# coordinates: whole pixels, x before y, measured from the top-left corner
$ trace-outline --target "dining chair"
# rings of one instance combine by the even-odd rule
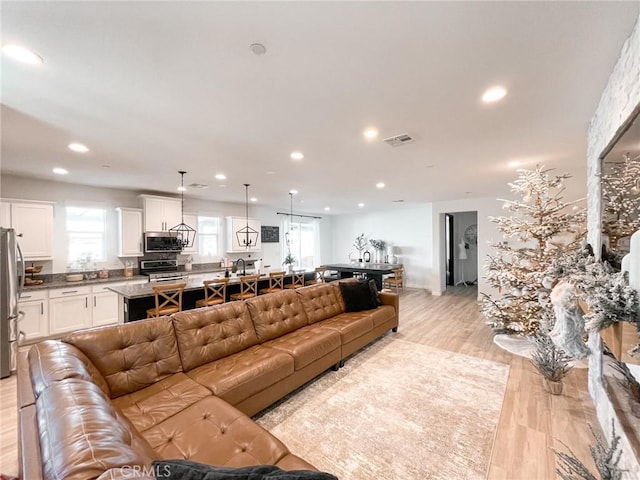
[[[297,289],[305,286],[304,271],[294,271],[292,275],[292,282],[289,284],[284,285],[285,290],[286,289]]]
[[[275,293],[276,292],[283,291],[284,287],[284,281],[285,271],[280,271],[278,272],[271,272],[269,275],[269,287],[265,289],[262,289],[258,292],[261,294]]]
[[[215,305],[224,303],[226,300],[226,290],[229,279],[227,278],[203,281],[205,298],[196,301],[196,308]]]
[[[242,300],[253,297],[257,296],[258,288],[257,290],[259,275],[246,275],[240,277],[240,292],[232,294],[230,297],[231,300]]]
[[[182,300],[184,288],[186,287],[186,282],[154,286],[152,288],[154,293],[155,301],[155,308],[147,309],[147,318],[150,318],[173,314],[182,310]]]
[[[390,288],[394,287],[398,294],[399,290],[404,291],[404,272],[403,268],[393,269],[393,275],[385,278],[383,278],[383,288]]]
[[[325,283],[325,275],[327,268],[323,266],[320,266],[315,268],[315,275],[314,279],[310,280],[305,283],[305,285],[312,285],[321,283]]]

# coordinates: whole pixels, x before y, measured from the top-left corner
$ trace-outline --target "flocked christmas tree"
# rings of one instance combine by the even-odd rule
[[[640,156],[632,158],[627,152],[623,157],[622,162],[607,163],[602,178],[603,213],[602,224],[603,233],[609,237],[611,248],[615,248],[618,239],[632,234],[640,228]]]
[[[537,166],[534,170],[518,169],[518,180],[509,184],[511,191],[518,196],[519,200],[504,200],[503,208],[511,212],[511,216],[489,217],[502,232],[505,241],[492,244],[496,251],[485,266],[487,282],[498,291],[498,295],[483,295],[482,312],[491,326],[498,331],[530,335],[537,333],[542,322],[550,326],[553,322],[553,309],[548,299],[550,288],[547,273],[554,259],[578,249],[584,235],[585,225],[585,211],[572,208],[579,200],[567,203],[563,199],[564,183],[571,175],[551,176],[543,166]]]

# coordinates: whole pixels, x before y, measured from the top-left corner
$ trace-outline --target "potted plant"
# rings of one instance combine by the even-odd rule
[[[287,273],[292,273],[293,265],[296,261],[296,259],[290,251],[285,257],[284,262],[283,260],[283,265],[285,265],[287,269]]]
[[[562,393],[563,385],[562,380],[569,372],[571,368],[568,364],[568,360],[565,352],[557,348],[550,337],[541,331],[535,338],[536,349],[532,355],[532,363],[543,377],[545,382],[546,389],[553,395],[558,395]]]
[[[363,253],[367,246],[367,240],[363,232],[361,235],[357,236],[353,245],[356,249],[358,252],[359,263],[363,263]]]
[[[536,349],[532,355],[532,362],[540,374],[543,376],[546,389],[551,393],[555,395],[561,394],[563,387],[562,379],[568,374],[571,368],[568,364],[568,359],[564,351],[556,347],[551,338],[545,332],[541,332],[536,335],[535,340]]]
[[[375,263],[382,263],[383,258],[382,257],[382,253],[385,249],[386,247],[386,242],[383,240],[370,239],[370,241],[369,241],[375,252]]]

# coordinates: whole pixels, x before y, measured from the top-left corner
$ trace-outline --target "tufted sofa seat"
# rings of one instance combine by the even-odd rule
[[[151,462],[161,459],[186,459],[213,465],[237,467],[264,464],[275,465],[285,470],[314,470],[313,466],[290,452],[280,441],[249,418],[331,367],[337,368],[352,353],[398,325],[398,295],[381,292],[381,307],[361,312],[347,312],[337,282],[259,296],[251,299],[181,312],[174,315],[76,332],[59,341],[50,340],[34,345],[19,363],[18,392],[22,479],[98,479],[153,478]]]

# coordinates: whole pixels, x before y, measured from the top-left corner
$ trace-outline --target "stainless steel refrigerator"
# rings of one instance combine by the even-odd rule
[[[18,302],[24,284],[24,260],[18,244],[16,232],[12,229],[0,228],[0,379],[9,376],[12,370],[15,370],[15,362],[17,351],[18,323],[19,319]]]

